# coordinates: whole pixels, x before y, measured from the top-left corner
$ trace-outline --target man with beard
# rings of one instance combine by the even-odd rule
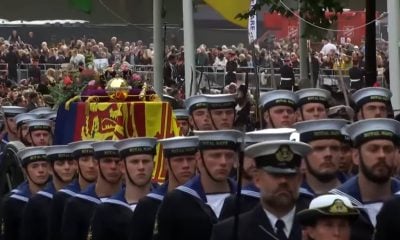
[[[168,172],[168,181],[150,193],[140,200],[133,214],[132,220],[129,226],[131,230],[130,237],[131,240],[151,240],[153,236],[153,231],[156,215],[159,207],[165,195],[173,190],[180,185],[184,184],[196,174],[196,160],[195,155],[198,150],[198,145],[199,141],[197,136],[186,137],[176,137],[159,140],[159,142],[162,146],[165,161],[163,161]]]
[[[237,156],[237,139],[241,136],[240,132],[233,130],[221,130],[217,131],[195,131],[195,135],[199,136],[199,151],[196,155],[197,166],[200,173],[185,184],[176,188],[165,196],[159,209],[154,229],[155,239],[163,240],[165,239],[184,240],[188,239],[195,240],[202,240],[210,238],[213,225],[217,222],[225,198],[236,191],[236,186],[234,182],[229,179],[229,175]]]
[[[358,240],[372,239],[373,234],[376,223],[376,217],[382,206],[383,202],[393,197],[393,194],[400,190],[400,182],[392,177],[396,166],[396,157],[398,153],[398,142],[400,135],[400,123],[396,120],[379,118],[381,119],[369,119],[359,121],[348,126],[346,130],[349,134],[353,142],[353,160],[359,167],[359,173],[341,186],[331,191],[332,193],[342,195],[348,197],[352,202],[361,212],[359,219],[353,224],[352,228],[351,239]],[[393,239],[394,235],[389,237]]]
[[[27,124],[28,121],[37,119],[39,118],[36,114],[30,113],[22,113],[15,116],[15,122],[17,125],[17,129],[19,140],[26,146],[30,146],[30,144],[27,139],[29,130],[29,128]]]
[[[274,90],[269,92],[264,93],[260,98],[260,108],[262,109],[263,119],[265,124],[264,127],[271,128],[280,128],[291,127],[296,121],[296,115],[295,113],[297,105],[298,98],[294,92],[287,90]]]
[[[18,152],[18,156],[21,161],[22,168],[27,178],[27,181],[20,185],[19,185],[17,189],[13,190],[13,194],[6,198],[2,206],[2,212],[1,231],[0,236],[2,236],[4,240],[15,240],[20,239],[22,218],[24,208],[33,194],[35,194],[43,188],[48,180],[49,176],[49,167],[45,150],[40,147],[29,147]]]
[[[249,211],[255,207],[260,200],[260,193],[258,188],[254,184],[253,177],[257,171],[256,166],[254,159],[249,157],[248,155],[244,154],[243,164],[242,181],[242,186],[240,202],[240,206],[239,213],[243,213]],[[267,129],[256,131],[246,133],[245,140],[245,147],[250,146],[256,143],[267,141],[286,140],[291,140],[291,137],[295,135],[294,133],[297,129],[289,128],[280,128],[276,129]],[[225,199],[223,207],[221,211],[220,219],[225,219],[234,215],[236,211],[236,207],[235,203],[237,196],[232,194]]]
[[[305,178],[302,187],[314,195],[319,195],[324,194],[336,187],[340,186],[345,180],[345,178],[339,175],[338,166],[340,155],[341,145],[344,139],[341,130],[347,123],[347,120],[337,119],[326,119],[322,120],[312,120],[300,122],[295,124],[294,127],[300,134],[300,141],[310,144],[312,150],[305,158]]]
[[[154,163],[154,156],[156,153],[156,145],[157,143],[155,138],[150,138],[141,137],[118,141],[115,145],[119,152],[122,159],[121,170],[125,180],[125,186],[119,192],[96,207],[92,218],[91,227],[93,240],[107,240],[111,239],[118,240],[124,240],[128,239],[130,229],[129,224],[138,202],[140,199],[150,192],[152,186],[151,182]]]
[[[188,110],[189,114],[189,122],[193,130],[198,130],[202,131],[209,130],[213,130],[213,127],[208,109],[208,105],[206,96],[200,95],[194,95],[196,96],[192,96],[185,100],[186,109]],[[193,133],[190,134],[193,135]]]
[[[175,109],[173,111],[176,118],[177,124],[180,129],[180,135],[183,136],[188,136],[188,135],[190,131],[189,117],[189,113],[185,110],[187,109]]]
[[[48,239],[47,235],[48,231],[49,218],[50,210],[49,206],[51,205],[53,194],[70,183],[71,183],[77,170],[77,165],[75,160],[73,159],[71,150],[69,149],[67,145],[57,145],[53,146],[45,147],[47,158],[50,164],[50,169],[52,177],[52,181],[49,182],[44,189],[40,191],[30,199],[25,208],[23,215],[22,227],[21,232],[22,233],[21,240],[35,240]]]
[[[326,119],[329,106],[328,100],[331,98],[330,92],[324,89],[314,88],[309,88],[305,89],[302,89],[295,92],[298,97],[297,114],[297,120],[300,121],[315,120],[322,119]]]
[[[28,132],[27,139],[30,145],[33,146],[47,146],[51,145],[52,141],[52,123],[50,120],[42,119],[35,119],[33,120],[27,121],[28,128]]]
[[[233,94],[217,94],[213,95],[204,95],[207,99],[209,112],[214,129],[219,130],[228,129],[232,129],[234,124],[235,116],[235,110],[236,102],[235,98]]]
[[[57,240],[61,239],[61,227],[65,204],[69,198],[76,195],[82,190],[86,189],[89,185],[95,182],[97,178],[97,161],[93,157],[94,151],[91,144],[95,141],[76,141],[78,142],[73,142],[68,145],[72,153],[73,157],[77,162],[78,176],[72,183],[61,189],[53,195],[53,199],[50,208],[50,214],[48,240]]]
[[[232,239],[245,240],[251,239],[256,240],[261,239],[266,240],[302,239],[302,230],[295,217],[295,213],[308,207],[311,198],[306,198],[299,195],[299,191],[302,177],[300,169],[301,161],[312,148],[307,144],[288,140],[281,140],[277,141],[267,141],[255,144],[250,146],[245,149],[245,154],[255,159],[257,171],[254,177],[255,184],[260,190],[260,203],[254,209],[239,216],[237,226],[233,217],[227,219],[215,225],[213,229],[212,240],[230,240]]]
[[[357,116],[356,114],[358,120],[373,118],[388,118],[389,109],[391,104],[390,100],[392,96],[391,90],[385,88],[377,87],[369,87],[367,88],[363,88],[359,90],[352,94],[352,98],[356,105],[357,109]]]
[[[114,145],[115,141],[103,141],[92,143],[94,151],[94,157],[97,161],[98,178],[95,184],[91,184],[87,188],[68,200],[65,206],[61,229],[62,236],[61,237],[62,240],[81,240],[90,239],[92,235],[92,231],[89,227],[96,206],[106,199],[115,194],[121,189],[121,181],[122,175],[120,169],[120,158],[118,150]]]

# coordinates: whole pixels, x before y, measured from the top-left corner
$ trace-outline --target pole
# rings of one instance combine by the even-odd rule
[[[164,58],[163,60],[164,53],[162,37],[162,29],[163,31],[162,24],[163,20],[162,19],[162,0],[153,0],[153,29],[154,51],[154,57],[153,61],[154,69],[154,81],[153,86],[156,93],[161,98],[163,94],[163,64]]]
[[[365,63],[366,77],[365,81],[366,87],[371,87],[376,82],[377,76],[376,53],[376,35],[375,37],[376,31],[375,22],[366,25],[365,58]],[[366,0],[366,24],[374,20],[376,16],[376,0]]]
[[[193,24],[194,26],[193,19],[193,4],[191,0],[183,0],[183,6],[182,4],[183,12],[183,18],[184,38],[184,42],[185,74],[185,94],[186,98],[190,97],[190,93],[195,93],[195,89],[190,89],[192,88],[198,84],[191,84],[192,74],[193,70],[193,81],[196,81],[196,71],[194,51],[195,51],[194,42],[194,29]]]
[[[400,30],[399,26],[400,20],[400,5],[399,0],[387,0],[388,16],[388,22],[389,44],[389,62],[390,84],[390,88],[392,91],[393,96],[392,97],[392,105],[396,115],[400,110],[400,94],[399,90],[400,88],[400,83],[398,79],[400,75]]]
[[[308,78],[308,67],[307,46],[307,40],[305,34],[307,23],[303,21],[300,18],[299,25],[299,35],[300,63],[300,81],[299,85],[303,88],[308,88],[312,87],[310,80]],[[303,6],[305,1],[302,1]],[[302,12],[301,10],[300,13]]]

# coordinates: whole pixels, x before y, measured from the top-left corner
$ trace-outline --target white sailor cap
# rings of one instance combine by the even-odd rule
[[[185,102],[186,109],[188,110],[189,114],[191,114],[194,110],[204,108],[208,108],[207,98],[205,96],[201,95],[195,95],[186,99]]]
[[[385,88],[377,87],[369,87],[365,88],[362,88],[358,90],[352,94],[352,98],[358,108],[360,108],[365,104],[369,102],[383,102],[389,104],[391,100],[392,94],[390,90]]]
[[[27,124],[29,128],[29,132],[30,131],[42,130],[51,131],[52,122],[50,120],[44,119],[35,119],[27,121]]]
[[[335,105],[337,106],[330,107],[327,114],[329,118],[340,118],[345,119],[351,121],[354,119],[354,115],[355,115],[353,108],[349,106],[343,105]]]
[[[93,156],[94,152],[94,150],[92,144],[96,141],[88,140],[81,140],[83,141],[78,141],[70,143],[68,145],[70,148],[75,158],[77,159],[82,156]]]
[[[275,90],[261,94],[259,107],[264,109],[262,110],[264,110],[268,109],[274,106],[280,106],[282,105],[291,107],[295,109],[296,109],[297,105],[298,99],[297,95],[293,92],[288,90]]]
[[[115,146],[116,141],[108,140],[104,140],[106,141],[102,141],[94,142],[91,144],[94,150],[94,157],[99,160],[99,159],[109,157],[120,157],[118,149]]]
[[[193,155],[198,151],[199,143],[199,137],[195,136],[191,136],[187,137],[175,137],[158,140],[158,142],[162,144],[164,156],[167,158],[178,156],[189,155]]]
[[[304,121],[296,123],[293,127],[299,132],[300,136],[300,141],[307,143],[314,140],[325,139],[336,139],[340,141],[344,140],[342,135],[341,130],[346,124],[347,126],[348,121],[341,119],[321,119],[315,120]]]
[[[15,121],[17,125],[17,127],[19,127],[24,124],[28,122],[27,121],[31,120],[38,119],[38,116],[36,114],[28,113],[21,113],[15,116]]]
[[[46,152],[43,147],[28,147],[19,151],[17,154],[18,157],[21,161],[22,166],[25,167],[29,164],[35,162],[41,161],[45,161],[49,160],[47,158]]]
[[[73,159],[73,155],[71,150],[69,146],[67,145],[53,145],[45,148],[46,153],[47,157],[50,162],[67,160],[71,160]]]
[[[115,145],[119,152],[121,157],[125,158],[125,157],[134,155],[143,154],[155,155],[156,153],[156,149],[157,139],[153,137],[135,137],[137,138],[133,138],[121,140],[116,142]]]
[[[399,140],[400,134],[400,122],[392,119],[384,118],[376,118],[363,120],[358,121],[347,126],[345,129],[350,136],[353,143],[354,147],[358,147],[362,144],[368,141],[376,139],[385,139],[393,141],[397,145]]]
[[[303,226],[307,226],[315,224],[316,220],[320,218],[333,217],[345,217],[352,221],[356,220],[359,215],[358,209],[356,209],[348,198],[342,195],[326,194],[327,195],[322,195],[315,198],[310,202],[309,208],[298,212],[297,215],[299,221]]]
[[[53,112],[48,114],[43,118],[50,120],[55,121],[57,117],[57,112]]]
[[[266,129],[248,132],[246,134],[246,139],[245,141],[250,144],[252,144],[266,141],[285,140],[292,140],[291,136],[296,132],[296,129],[292,128],[272,128],[270,129]]]
[[[311,146],[305,143],[287,140],[278,140],[276,141],[268,141],[257,143],[246,148],[245,151],[245,155],[249,157],[254,159],[257,168],[262,169],[270,173],[277,174],[289,174],[298,172],[300,167],[302,158],[306,156],[311,150]]]
[[[13,117],[21,113],[25,113],[26,111],[27,110],[23,107],[15,106],[3,106],[1,107],[5,118],[12,117]]]
[[[324,89],[316,88],[305,88],[307,89],[302,89],[295,92],[298,98],[298,107],[308,103],[320,103],[328,107],[328,101],[331,96],[330,92]]]
[[[216,149],[229,149],[237,151],[238,147],[238,139],[242,137],[242,133],[240,131],[234,130],[217,130],[215,131],[194,131],[194,135],[195,135],[199,137],[199,150]]]
[[[208,94],[206,95],[202,95],[205,96],[207,98],[208,106],[211,109],[220,109],[231,108],[235,108],[236,104],[235,94]]]
[[[33,113],[38,115],[40,119],[41,118],[45,118],[50,114],[55,113],[55,111],[54,111],[49,107],[40,107],[36,108],[30,111],[29,113]]]
[[[174,109],[173,112],[177,120],[187,120],[189,118],[189,114],[187,110],[185,109]]]

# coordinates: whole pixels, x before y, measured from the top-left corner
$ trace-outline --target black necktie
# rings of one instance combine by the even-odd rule
[[[276,234],[279,240],[287,240],[287,238],[284,231],[285,225],[285,223],[280,219],[278,219],[275,224],[276,230]]]

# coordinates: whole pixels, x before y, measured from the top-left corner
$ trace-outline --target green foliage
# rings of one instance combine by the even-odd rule
[[[343,12],[343,0],[293,0],[293,2],[297,2],[300,7],[300,16],[305,19],[309,22],[320,27],[325,28],[329,28],[333,22],[337,20],[337,14]],[[281,3],[282,0],[258,0],[255,6],[249,11],[245,13],[240,13],[235,17],[240,18],[247,18],[252,15],[256,14],[256,12],[261,10],[264,5],[268,5],[270,13],[277,12],[284,16],[289,17],[293,16],[292,11],[296,12],[298,8],[289,10]],[[305,36],[313,38],[314,37],[320,38],[322,36],[326,34],[326,31],[320,30],[308,24],[305,32]],[[328,11],[334,13],[328,17],[326,17],[325,12]]]

